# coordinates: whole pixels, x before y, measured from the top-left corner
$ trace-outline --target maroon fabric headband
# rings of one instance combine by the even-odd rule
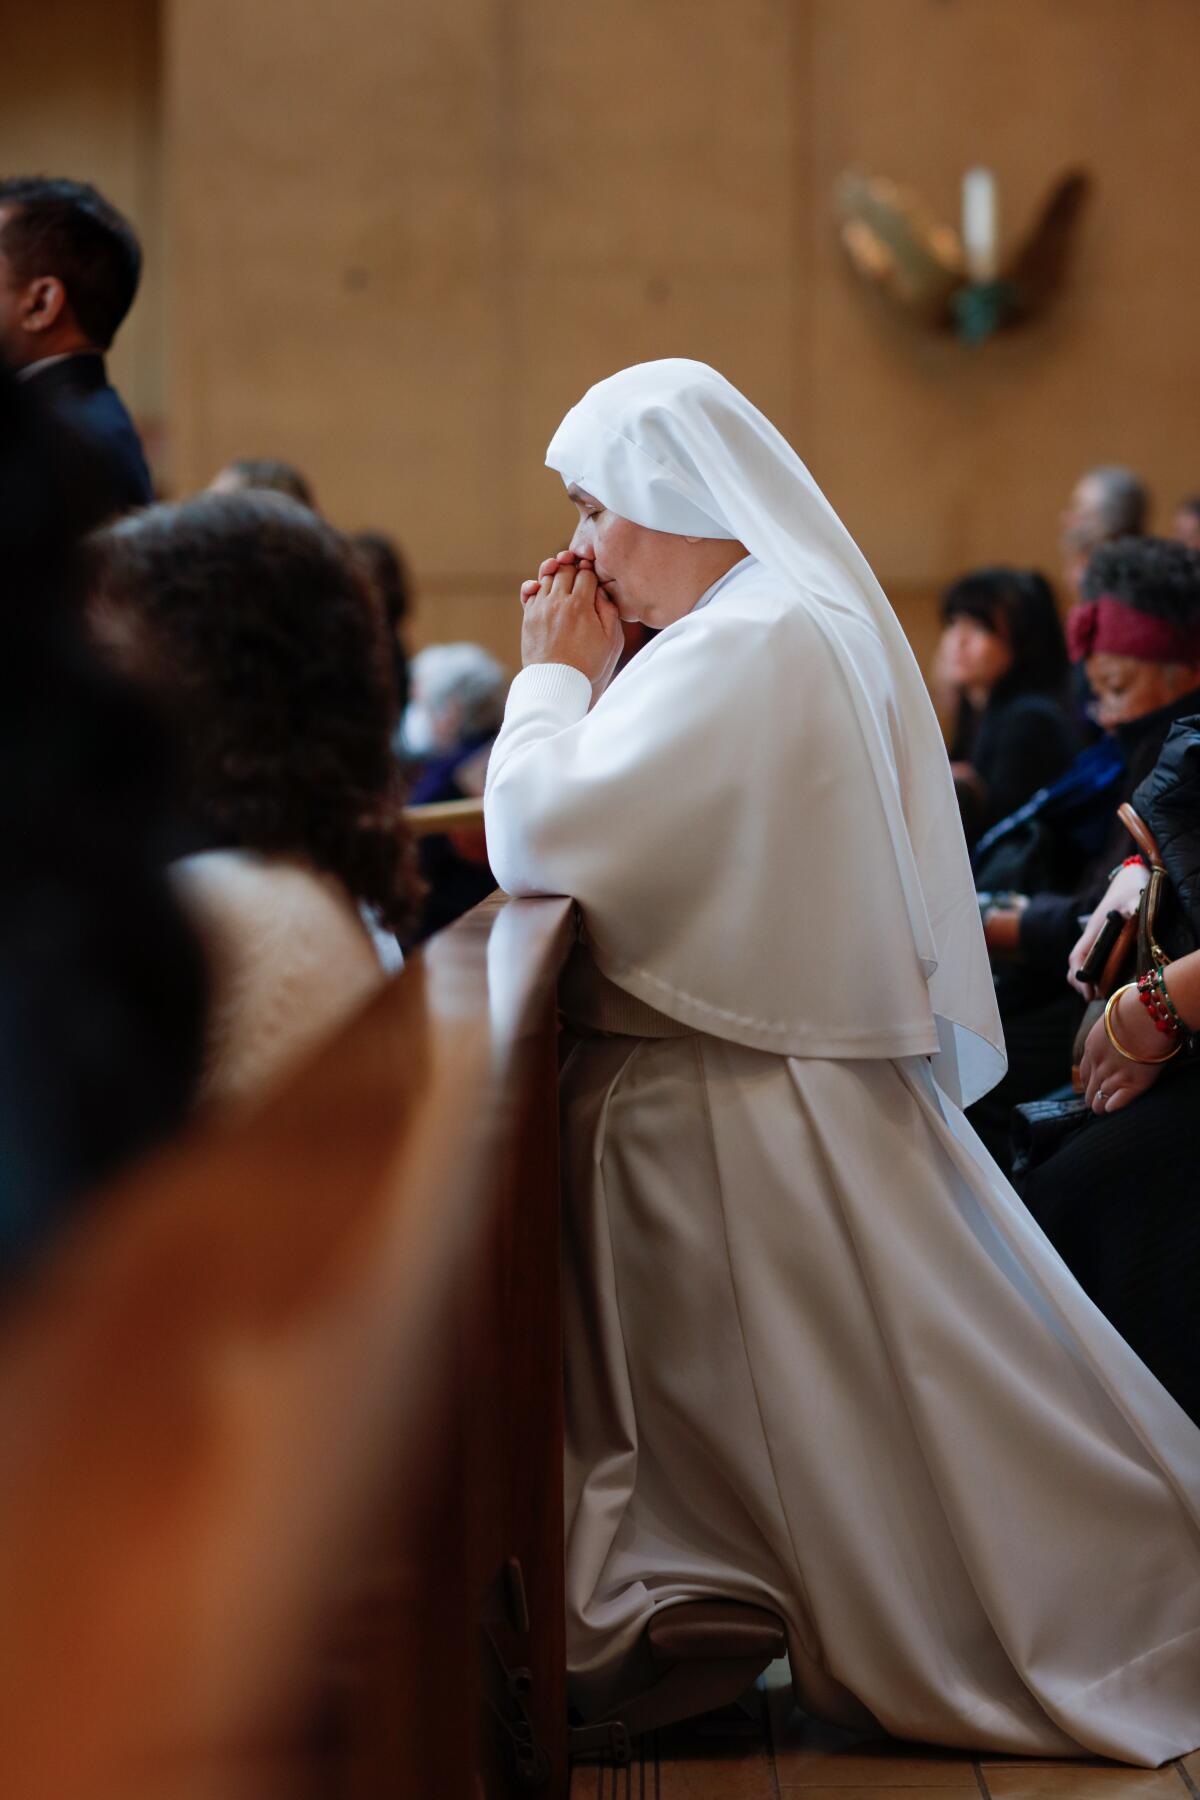
[[[1114,597],[1106,595],[1072,607],[1067,616],[1066,625],[1068,648],[1072,661],[1079,662],[1095,654],[1114,654],[1157,663],[1200,663],[1200,624],[1178,625],[1157,616],[1141,612]]]

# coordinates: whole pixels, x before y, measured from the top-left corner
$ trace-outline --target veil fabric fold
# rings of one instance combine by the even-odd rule
[[[720,374],[701,362],[672,358],[633,366],[594,386],[565,417],[547,449],[546,464],[617,514],[657,532],[739,540],[769,575],[780,597],[806,611],[845,678],[885,824],[880,885],[903,896],[898,937],[882,953],[919,959],[941,1048],[934,1066],[939,1084],[963,1106],[992,1087],[1005,1070],[1003,1041],[970,867],[942,735],[925,684],[901,626],[866,560],[800,458],[769,420]],[[775,965],[767,974],[776,1003],[787,990],[786,945],[763,949]],[[814,853],[832,863],[829,893],[837,895],[837,844],[814,845]],[[682,985],[703,994],[706,972],[698,967]],[[618,952],[608,958],[613,977],[621,982]],[[880,652],[887,672],[878,679]]]

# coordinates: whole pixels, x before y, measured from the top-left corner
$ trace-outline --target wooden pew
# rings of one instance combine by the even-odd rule
[[[249,1121],[192,1136],[98,1201],[31,1290],[10,1304],[0,1344],[0,1784],[5,1800],[405,1800],[483,1800],[529,1792],[565,1795],[555,982],[575,929],[569,902],[494,900],[440,936],[270,1104]]]

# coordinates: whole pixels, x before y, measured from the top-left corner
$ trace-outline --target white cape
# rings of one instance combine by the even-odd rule
[[[699,672],[722,687],[721,740],[711,748],[740,759],[743,743],[754,744],[758,789],[746,796],[749,806],[767,805],[766,790],[785,784],[773,816],[785,813],[793,779],[798,804],[817,775],[844,782],[842,802],[856,811],[871,806],[872,870],[889,910],[880,942],[857,947],[875,968],[893,956],[916,957],[926,979],[941,1044],[937,1078],[965,1106],[995,1084],[1004,1070],[1002,1038],[942,734],[911,648],[872,570],[798,455],[765,416],[719,373],[700,362],[676,358],[635,365],[595,385],[563,419],[547,451],[547,464],[617,514],[651,530],[737,540],[768,572],[774,607],[805,612],[808,627],[797,641],[775,632],[769,648],[784,664],[774,675],[744,666],[726,688],[714,666]],[[785,1021],[818,1016],[827,999],[799,979],[808,969],[793,940],[838,913],[865,860],[848,852],[854,823],[810,844],[804,898],[792,933],[764,938],[753,967],[743,965],[736,1011],[753,1019]],[[793,724],[793,742],[804,744],[800,763],[770,757],[771,735],[783,728],[780,716],[758,710],[767,692],[787,709],[812,703],[813,680],[794,655],[809,656],[817,634],[826,640],[819,679],[835,665],[842,699],[829,755],[844,758],[844,773],[831,766],[815,729]],[[757,845],[767,853],[756,866],[739,865],[733,895],[710,866],[702,903],[724,919],[723,901],[732,897],[756,916],[789,864],[764,835]],[[693,959],[675,957],[673,986],[703,999],[714,967],[710,941],[701,931]],[[619,949],[624,920],[605,921],[611,962],[636,960]],[[838,1032],[845,1010],[838,1005],[831,1024]],[[683,896],[672,895],[676,921]]]
[[[580,901],[591,951],[607,977],[660,1011],[699,1030],[783,1055],[893,1057],[966,1045],[976,1056],[964,1075],[950,1053],[939,1057],[939,1082],[965,1104],[990,1085],[1002,1068],[993,988],[972,887],[942,904],[939,921],[941,962],[959,973],[959,987],[944,1009],[993,1039],[939,1029],[930,982],[914,941],[901,870],[892,852],[886,815],[844,672],[814,607],[783,592],[776,575],[747,558],[694,611],[652,639],[584,717],[591,691],[583,675],[559,665],[527,667],[513,684],[507,721],[493,752],[485,791],[489,857],[499,883],[509,894],[562,892]],[[887,725],[895,782],[905,784],[910,757],[906,722],[895,703],[887,659],[871,622],[846,618],[841,624],[843,642],[854,646],[858,687]],[[956,816],[945,819],[947,843],[962,842]]]

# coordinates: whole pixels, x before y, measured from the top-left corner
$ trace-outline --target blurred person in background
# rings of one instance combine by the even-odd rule
[[[248,491],[261,491],[281,494],[314,512],[318,510],[312,485],[300,470],[285,461],[267,458],[244,458],[232,461],[220,469],[209,485],[208,491],[217,494],[230,494]]]
[[[1123,537],[1138,536],[1144,533],[1148,510],[1148,490],[1134,472],[1120,465],[1095,467],[1077,480],[1060,521],[1064,581],[1073,602],[1082,598],[1082,583],[1091,555],[1100,545]]]
[[[0,589],[6,602],[5,655],[0,661],[0,834],[5,850],[0,888],[0,1264],[7,1279],[36,1255],[90,1192],[177,1128],[189,1110],[201,1061],[205,1000],[203,958],[163,872],[171,801],[169,741],[137,692],[102,668],[87,643],[79,616],[78,537],[88,513],[74,478],[78,460],[59,419],[48,417],[40,393],[0,368]]]
[[[1200,549],[1200,496],[1194,495],[1186,497],[1179,502],[1174,514],[1172,524],[1172,536],[1192,549]]]
[[[175,722],[182,748],[186,829],[172,873],[209,953],[214,993],[200,1100],[210,1107],[260,1100],[379,986],[400,961],[395,934],[410,918],[417,888],[391,739],[396,716],[392,675],[381,625],[344,539],[317,515],[276,494],[201,495],[134,516],[93,539],[87,609],[92,632],[114,664],[143,684]]]
[[[1083,753],[1060,780],[985,835],[976,848],[975,868],[1010,1062],[1004,1079],[967,1113],[994,1158],[1007,1170],[1011,1162],[1011,1108],[1050,1093],[1070,1081],[1072,1043],[1083,1013],[1083,996],[1067,989],[1062,979],[1083,918],[1090,915],[1128,849],[1128,837],[1115,812],[1155,765],[1173,723],[1200,710],[1200,554],[1170,540],[1146,537],[1120,540],[1094,552],[1083,585],[1084,600],[1067,617],[1070,656],[1087,671],[1103,740]],[[1077,789],[1081,797],[1071,810],[1062,803]]]
[[[431,646],[417,653],[411,663],[411,698],[403,718],[399,746],[416,770],[409,795],[411,806],[482,797],[490,752],[503,719],[509,676],[501,664],[480,646],[469,642]],[[493,891],[496,884],[489,866],[481,827],[421,838],[419,848],[421,872],[428,889],[413,942],[421,941],[463,914]]]
[[[91,185],[62,179],[12,178],[0,180],[0,354],[22,381],[31,383],[53,418],[66,428],[72,456],[72,477],[85,523],[95,524],[153,499],[151,481],[140,440],[123,402],[108,381],[105,357],[137,294],[142,262],[140,243],[129,222]]]
[[[380,532],[365,530],[352,534],[349,542],[381,611],[388,633],[395,675],[399,710],[403,713],[410,696],[409,657],[406,629],[412,606],[411,582],[406,562],[394,540]]]
[[[957,694],[957,710],[949,752],[968,845],[1067,768],[1079,746],[1064,700],[1069,665],[1065,639],[1050,586],[1038,572],[995,566],[973,571],[949,586],[942,600],[943,633],[938,652],[938,672]]]

